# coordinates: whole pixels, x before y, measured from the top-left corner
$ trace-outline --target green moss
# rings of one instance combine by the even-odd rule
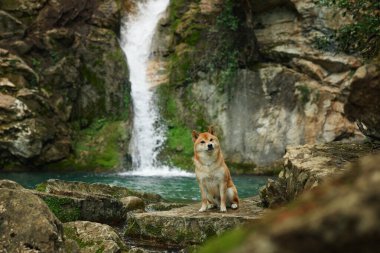
[[[43,197],[43,199],[48,206],[49,208],[56,216],[61,222],[65,222],[78,220],[80,217],[80,210],[77,206],[73,199],[67,198],[62,198],[50,196],[46,196],[48,197]]]
[[[300,85],[302,86],[296,86],[296,88],[300,93],[301,97],[300,98],[301,102],[305,105],[306,103],[310,101],[310,99],[311,91],[309,87],[304,85]]]
[[[248,235],[247,231],[243,229],[236,229],[234,230],[226,233],[221,236],[222,237],[217,238],[213,238],[207,241],[202,247],[197,250],[198,253],[220,253],[229,252],[236,248],[245,240]]]
[[[136,236],[140,235],[140,227],[137,222],[133,219],[128,219],[128,222],[127,227],[124,233],[125,236]]]
[[[87,82],[97,89],[97,91],[101,92],[104,91],[105,87],[105,80],[98,76],[98,74],[92,71],[91,68],[90,68],[85,65],[84,64],[80,70],[81,74]]]
[[[47,183],[41,183],[37,185],[36,184],[35,190],[42,192],[46,192]]]
[[[95,242],[86,242],[80,239],[77,234],[76,229],[72,227],[64,226],[64,234],[66,238],[74,240],[78,245],[81,249],[95,245]]]
[[[49,169],[68,170],[76,169],[77,170],[104,170],[117,169],[121,162],[121,147],[126,137],[124,125],[123,121],[110,121],[107,119],[99,119],[85,129],[79,130],[75,138],[74,147],[74,153],[69,158],[62,161],[48,166]]]

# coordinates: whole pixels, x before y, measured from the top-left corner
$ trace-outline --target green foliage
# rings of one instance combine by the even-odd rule
[[[337,47],[335,39],[335,34],[329,36],[325,36],[315,37],[312,42],[313,47],[320,50],[330,52],[335,52],[337,51]]]
[[[47,196],[48,197],[43,197],[43,199],[50,209],[61,222],[66,222],[78,220],[80,217],[80,210],[77,206],[76,208],[76,204],[73,199]]]
[[[31,64],[32,62],[33,68],[34,68],[38,70],[42,69],[41,68],[41,61],[37,58],[32,57],[31,60]]]
[[[91,246],[95,245],[95,242],[86,242],[80,239],[77,234],[76,229],[71,227],[65,226],[64,227],[64,234],[66,238],[73,240],[78,244],[79,248],[83,249],[83,248],[87,247],[91,247]]]
[[[60,54],[58,52],[54,51],[50,51],[49,53],[51,58],[55,64],[56,63],[61,59],[61,58]]]
[[[84,130],[77,130],[74,143],[74,153],[68,158],[58,163],[49,165],[49,169],[70,170],[74,169],[79,170],[108,170],[117,169],[121,161],[120,143],[125,139],[125,131],[122,121],[114,121],[103,118],[97,120]]]
[[[300,93],[301,96],[300,97],[301,102],[305,105],[308,101],[309,102],[311,94],[311,91],[309,87],[302,85],[301,86],[297,86],[296,88]]]
[[[247,230],[240,228],[241,229],[236,229],[228,232],[224,234],[220,237],[216,237],[209,240],[198,250],[197,249],[197,253],[221,253],[230,252],[234,249],[235,249],[247,238],[248,234]]]
[[[335,6],[344,10],[343,15],[351,15],[354,20],[353,24],[346,25],[337,31],[335,37],[339,45],[339,49],[348,53],[354,53],[358,52],[366,57],[372,57],[378,55],[380,48],[380,2],[377,0],[319,0],[319,4],[326,6]]]
[[[36,185],[35,189],[36,191],[45,192],[46,190],[47,184],[45,183],[41,183],[37,185]]]
[[[231,30],[233,31],[237,31],[239,27],[239,20],[234,14],[234,7],[235,1],[233,0],[224,0],[223,11],[218,15],[217,20],[217,25],[222,28],[226,28]]]

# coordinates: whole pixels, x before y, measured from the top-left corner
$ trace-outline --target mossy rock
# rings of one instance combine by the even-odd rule
[[[129,138],[127,134],[127,127],[124,121],[114,121],[106,119],[99,119],[88,127],[77,132],[74,143],[74,153],[67,159],[63,160],[60,162],[48,165],[47,168],[53,170],[95,170],[100,171],[119,170],[123,160],[123,154],[126,143]]]

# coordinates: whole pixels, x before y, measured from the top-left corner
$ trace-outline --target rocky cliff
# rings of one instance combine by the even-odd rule
[[[377,91],[378,69],[372,66],[370,71],[363,71],[368,68],[360,57],[337,52],[328,44],[324,43],[323,38],[351,20],[341,15],[342,11],[329,7],[321,6],[310,0],[236,1],[225,0],[199,1],[172,1],[166,19],[162,20],[156,38],[155,57],[152,61],[152,71],[160,74],[160,78],[155,79],[161,111],[169,129],[167,144],[162,153],[162,157],[169,157],[174,164],[184,167],[191,167],[190,156],[192,152],[190,129],[204,130],[209,123],[217,126],[226,158],[232,164],[247,165],[246,167],[271,165],[283,156],[288,145],[316,144],[352,138],[359,139],[363,136],[354,122],[358,117],[347,115],[347,111],[356,111],[349,104],[366,104],[363,100],[356,97],[355,91],[363,80],[373,80],[370,88]],[[369,116],[364,118],[373,127],[376,121]],[[368,105],[370,111],[376,113],[376,105]]]
[[[38,168],[45,167],[70,169],[78,168],[91,169],[107,169],[119,166],[128,139],[127,132],[130,107],[128,73],[124,55],[118,44],[118,35],[122,11],[126,6],[127,1],[113,0],[40,0],[34,1],[16,0],[0,1],[0,169],[13,170],[17,168]]]

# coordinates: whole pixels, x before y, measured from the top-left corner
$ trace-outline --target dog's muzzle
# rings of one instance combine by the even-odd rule
[[[208,146],[208,151],[210,151],[214,150],[214,148],[212,144],[208,144],[207,148]]]

